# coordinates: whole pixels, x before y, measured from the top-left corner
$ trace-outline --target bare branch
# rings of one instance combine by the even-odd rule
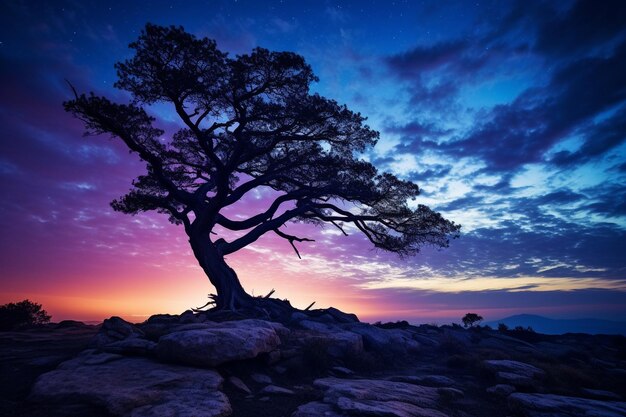
[[[333,220],[330,220],[331,223],[341,231],[344,236],[348,236],[348,235],[343,228],[343,227]]]
[[[294,243],[294,241],[300,242],[309,241],[307,242],[312,242],[315,240],[306,238],[301,238],[291,235],[284,233],[277,228],[273,230],[277,235],[289,241],[289,242],[296,253],[299,259],[301,259],[300,253],[299,252]]]

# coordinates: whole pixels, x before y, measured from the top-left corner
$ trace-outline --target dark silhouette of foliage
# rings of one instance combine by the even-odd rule
[[[379,173],[373,165],[357,157],[376,143],[379,134],[364,123],[365,118],[332,100],[310,92],[309,86],[318,79],[302,57],[292,52],[274,52],[261,48],[232,58],[219,50],[213,40],[196,38],[181,27],[164,27],[148,24],[131,47],[135,52],[133,57],[116,65],[118,80],[115,86],[131,93],[133,100],[128,104],[119,104],[93,94],[79,95],[64,104],[65,109],[83,121],[89,134],[109,134],[120,139],[146,163],[146,173],[135,180],[129,193],[111,203],[115,210],[131,214],[154,210],[167,214],[171,222],[184,227],[195,256],[218,292],[213,298],[218,309],[237,309],[260,303],[278,305],[280,300],[252,298],[243,290],[235,273],[223,258],[254,242],[266,233],[274,233],[288,242],[300,257],[295,244],[312,240],[287,233],[282,226],[289,222],[304,222],[316,225],[331,224],[345,234],[347,223],[366,236],[375,247],[404,256],[417,253],[423,245],[446,247],[451,237],[457,237],[460,227],[423,205],[409,206],[408,202],[419,195],[419,186],[386,173]],[[273,190],[276,196],[265,210],[244,219],[228,217],[234,206],[250,193],[258,189]],[[169,103],[184,126],[170,136],[154,124],[155,118],[147,114],[146,105]]]
[[[498,323],[498,331],[501,332],[507,332],[509,329],[509,327],[504,323]]]
[[[44,324],[49,322],[51,317],[45,310],[42,310],[42,305],[30,301],[27,299],[16,303],[10,303],[0,306],[0,330],[4,331],[9,330],[13,330],[28,326]]]
[[[475,313],[467,313],[462,319],[462,320],[464,327],[473,327],[477,324],[481,322],[483,319],[483,317]]]

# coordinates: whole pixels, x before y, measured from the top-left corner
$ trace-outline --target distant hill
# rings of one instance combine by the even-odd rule
[[[518,326],[526,327],[530,326],[537,332],[547,334],[582,333],[593,334],[617,334],[626,335],[626,322],[622,322],[597,319],[552,319],[536,315],[523,314],[512,316],[498,320],[482,323],[496,329],[499,323],[503,323],[512,329]]]

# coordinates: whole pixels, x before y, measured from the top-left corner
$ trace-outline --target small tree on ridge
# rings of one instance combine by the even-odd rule
[[[478,324],[483,320],[483,317],[475,313],[467,313],[462,319],[462,320],[464,327],[473,327]]]

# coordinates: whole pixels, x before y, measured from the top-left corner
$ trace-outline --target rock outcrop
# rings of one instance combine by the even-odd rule
[[[270,352],[280,345],[280,339],[274,327],[258,320],[243,320],[226,324],[204,324],[202,328],[176,331],[163,336],[159,340],[156,349],[157,356],[162,360],[204,367],[213,367],[226,362],[255,358],[261,353]]]
[[[34,385],[30,398],[34,402],[45,403],[48,407],[57,406],[61,409],[70,407],[75,413],[78,405],[102,407],[113,416],[189,416],[218,417],[231,415],[231,407],[228,399],[219,389],[223,381],[221,376],[213,370],[192,368],[158,363],[146,358],[129,358],[119,355],[107,353],[98,353],[94,350],[85,352],[74,359],[64,362],[55,370],[42,375]]]
[[[555,416],[564,417],[577,417],[581,416],[596,417],[622,417],[626,415],[626,402],[606,401],[602,401],[590,399],[547,394],[514,393],[509,396],[509,404],[511,409],[524,413],[525,416],[532,417],[551,417]]]
[[[76,415],[151,416],[231,416],[254,415],[306,417],[320,416],[421,417],[523,415],[527,417],[626,416],[626,342],[625,338],[577,335],[557,337],[534,335],[531,343],[488,329],[465,330],[459,326],[412,326],[405,322],[371,325],[359,322],[354,316],[333,310],[293,313],[285,325],[256,319],[216,322],[224,317],[207,314],[157,315],[138,325],[114,317],[103,322],[89,349],[71,358],[87,346],[96,329],[70,322],[46,327],[44,337],[35,333],[0,334],[0,369],[40,369],[28,385],[32,392],[23,410],[15,410],[16,402],[2,396],[11,386],[0,378],[0,415],[39,417]],[[73,344],[71,356],[59,356],[59,349],[39,350],[45,340],[51,348],[75,334],[83,345]]]
[[[313,385],[325,391],[323,402],[316,401],[299,407],[292,417],[307,417],[313,415],[316,411],[319,415],[342,416],[358,415],[369,416],[422,417],[446,417],[446,415],[436,409],[439,396],[438,389],[400,382],[369,379],[353,379],[323,378],[315,381]]]

